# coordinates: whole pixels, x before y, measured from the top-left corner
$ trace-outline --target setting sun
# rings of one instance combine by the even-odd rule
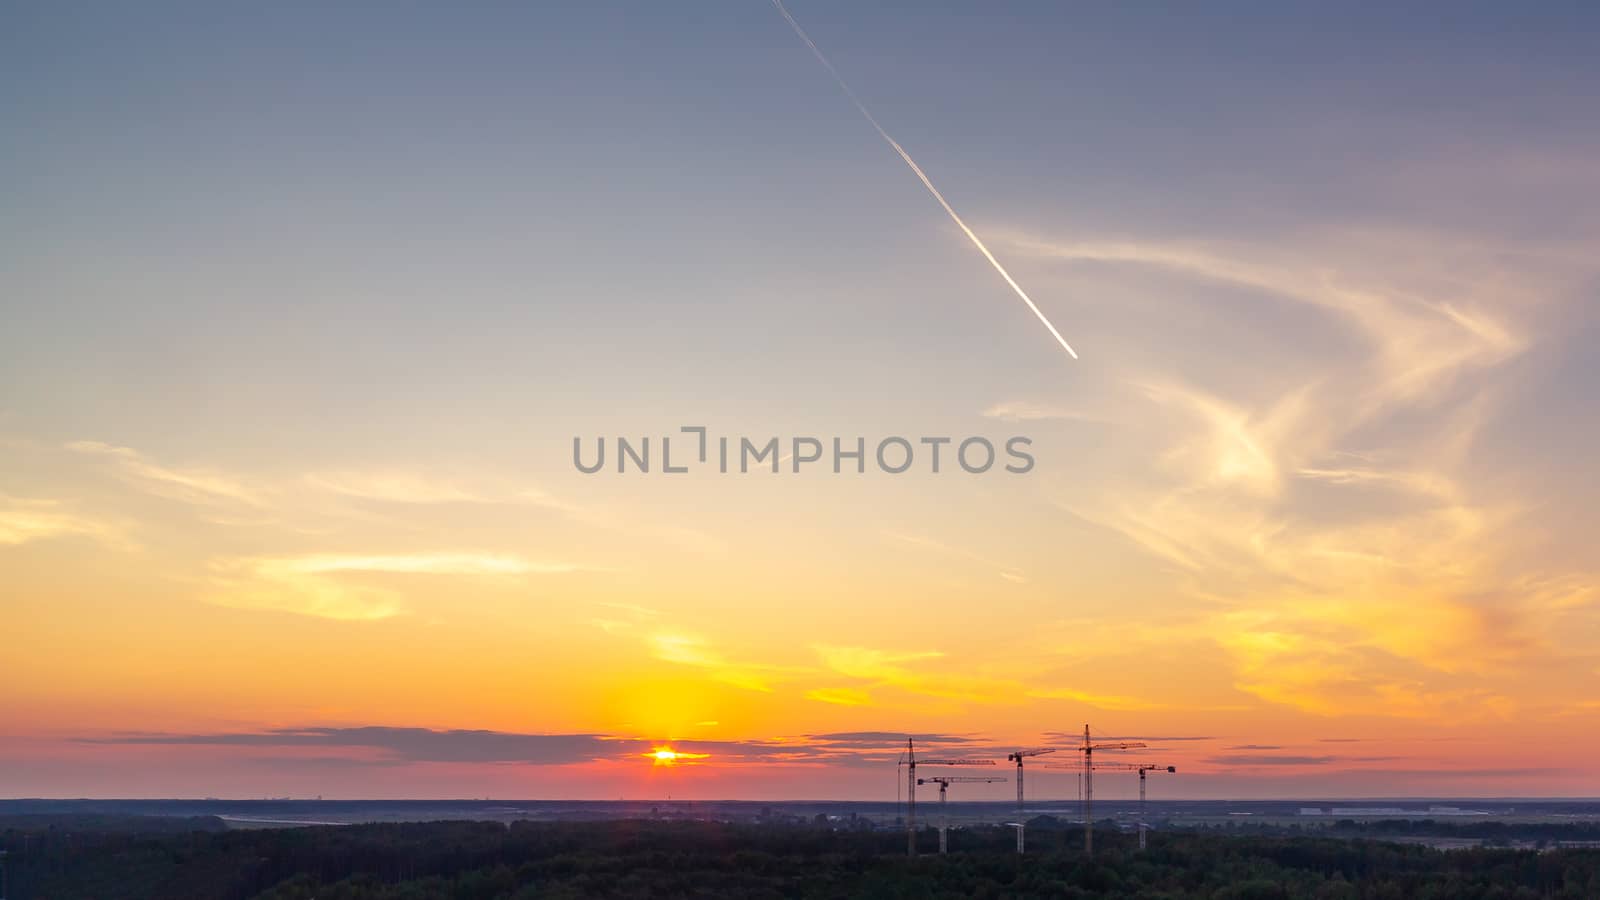
[[[644,755],[652,759],[655,766],[669,766],[674,765],[681,761],[703,759],[707,758],[709,754],[697,753],[688,753],[677,751],[669,747],[656,747]]]

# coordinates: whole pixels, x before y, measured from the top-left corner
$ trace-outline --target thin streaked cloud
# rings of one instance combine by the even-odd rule
[[[406,592],[389,584],[360,580],[362,575],[445,576],[500,579],[567,574],[583,569],[578,564],[483,553],[437,552],[427,553],[368,555],[313,554],[295,557],[233,559],[212,562],[213,578],[204,599],[220,606],[287,613],[340,620],[379,620],[407,613]]]
[[[116,547],[125,547],[129,544],[124,526],[93,517],[75,509],[72,504],[52,499],[18,497],[0,494],[0,544],[22,544],[34,541],[73,536],[90,538]]]
[[[258,507],[267,505],[266,492],[233,476],[202,468],[173,466],[152,461],[134,449],[90,440],[80,440],[66,444],[66,449],[78,453],[102,458],[129,482],[150,492],[194,503],[235,503]]]

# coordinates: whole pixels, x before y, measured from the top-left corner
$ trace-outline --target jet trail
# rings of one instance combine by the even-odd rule
[[[881,125],[785,7],[780,0],[772,0],[773,4],[795,32],[829,73],[859,111],[908,166],[958,226],[1072,358],[1078,360],[1078,355],[1045,315],[995,257],[978,236],[961,218],[920,167],[903,148]]]

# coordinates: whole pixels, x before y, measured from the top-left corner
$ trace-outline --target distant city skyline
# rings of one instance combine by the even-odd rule
[[[0,715],[0,797],[140,797],[892,799],[904,736],[984,754],[1073,741],[1087,722],[1106,737],[1146,736],[1164,798],[1600,797],[1600,578],[1596,569],[1600,239],[1600,125],[1593,114],[1600,12],[1583,4],[1436,4],[1358,10],[1230,1],[1201,7],[786,2],[886,135],[879,137],[768,0],[678,6],[620,2],[502,7],[352,4],[23,6],[0,18],[0,599],[5,620]],[[782,471],[719,472],[715,460],[665,474],[658,437],[695,456],[687,425],[777,448]],[[616,472],[616,436],[653,436],[652,472]],[[995,465],[975,475],[955,463],[965,438],[990,441]],[[903,437],[916,462],[896,475],[874,457],[885,437]],[[861,435],[865,472],[835,468],[831,440]],[[602,435],[608,467],[586,475],[575,455]],[[1013,785],[963,785],[962,799],[1006,799]],[[1040,789],[1071,797],[1068,772],[1039,775]],[[922,437],[950,436],[935,476]],[[1006,472],[1016,435],[1032,466]]]

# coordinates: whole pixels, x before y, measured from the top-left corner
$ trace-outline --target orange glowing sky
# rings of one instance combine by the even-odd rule
[[[1306,13],[1189,33],[1130,8],[1076,23],[1031,2],[990,23],[930,9],[913,37],[885,10],[794,6],[796,15],[1083,358],[1071,361],[836,90],[769,7],[736,4],[715,26],[689,28],[655,4],[619,18],[584,8],[504,10],[465,22],[440,11],[318,12],[313,20],[293,5],[212,17],[38,12],[0,67],[7,130],[0,237],[0,796],[892,798],[903,739],[979,757],[1096,734],[1146,740],[1166,797],[1600,795],[1600,590],[1595,568],[1600,132],[1589,115],[1597,63],[1552,29],[1514,29],[1529,45],[1473,42],[1496,28],[1463,12],[1459,47],[1400,11],[1360,36]],[[673,436],[695,424],[732,437],[1031,436],[1034,471],[909,473],[583,474],[572,465],[572,438]],[[1039,794],[1071,795],[1073,773],[1040,771]],[[972,785],[962,799],[1009,796],[1000,785]]]

